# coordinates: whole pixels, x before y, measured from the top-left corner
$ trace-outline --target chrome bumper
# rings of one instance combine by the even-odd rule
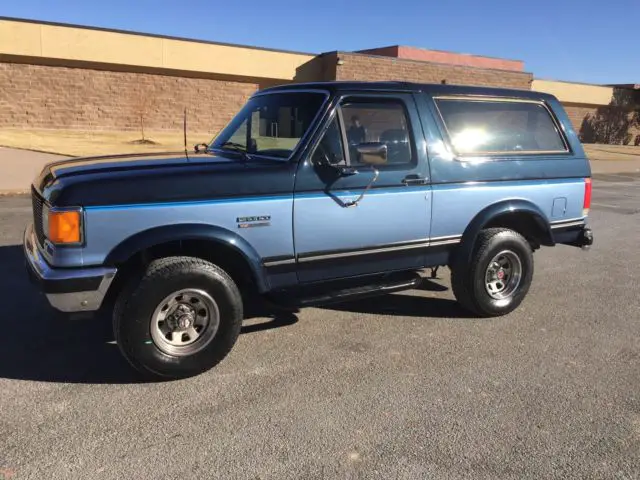
[[[99,309],[118,269],[105,267],[75,268],[52,268],[39,251],[32,223],[25,229],[23,243],[27,272],[32,282],[38,285],[45,294],[52,307],[63,312],[95,311]]]

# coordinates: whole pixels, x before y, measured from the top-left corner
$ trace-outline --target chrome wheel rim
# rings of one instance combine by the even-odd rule
[[[153,341],[160,350],[169,355],[178,356],[192,355],[206,347],[214,337],[219,327],[219,310],[217,304],[207,292],[197,289],[184,289],[173,293],[164,298],[157,306],[152,316],[150,328]]]
[[[521,282],[522,274],[522,264],[518,255],[510,250],[504,250],[495,255],[488,265],[485,275],[485,288],[488,294],[493,298],[499,300],[505,300],[512,296],[519,286]]]

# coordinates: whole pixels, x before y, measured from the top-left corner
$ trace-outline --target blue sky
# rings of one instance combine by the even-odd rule
[[[611,0],[606,2],[591,0],[490,1],[456,0],[429,2],[422,0],[370,0],[324,0],[320,2],[281,0],[264,1],[240,0],[229,2],[198,0],[116,0],[98,1],[76,0],[3,0],[0,15],[129,30],[316,53],[334,50],[354,50],[396,44],[524,60],[526,70],[541,78],[594,83],[640,83],[640,0]]]

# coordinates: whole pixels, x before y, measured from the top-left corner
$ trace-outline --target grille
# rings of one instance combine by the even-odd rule
[[[43,229],[42,214],[43,216],[43,200],[34,189],[32,192],[32,207],[33,213],[34,229],[36,236],[38,242],[40,246],[43,246],[45,237]]]

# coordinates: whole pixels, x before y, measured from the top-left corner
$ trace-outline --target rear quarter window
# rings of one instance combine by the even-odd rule
[[[567,145],[548,109],[543,103],[535,101],[507,100],[485,100],[450,98],[435,98],[436,105],[446,129],[449,140],[454,150],[461,155],[540,153],[563,153],[568,151]]]

